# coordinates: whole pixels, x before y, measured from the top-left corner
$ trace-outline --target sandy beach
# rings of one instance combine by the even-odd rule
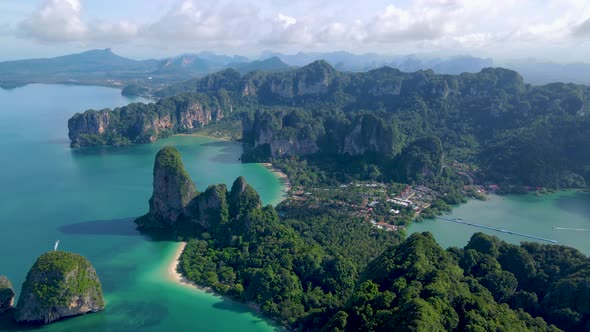
[[[177,271],[177,268],[180,263],[180,257],[186,246],[188,242],[179,242],[177,247],[168,267],[167,273],[169,280],[185,287],[214,294],[216,296],[221,296],[213,291],[210,287],[203,287],[198,285],[193,282],[188,280]],[[262,313],[261,312],[260,307],[254,303],[245,303],[250,309],[258,314]],[[233,301],[232,299],[228,298],[229,299]]]
[[[202,287],[186,279],[182,274],[177,271],[177,268],[180,263],[180,257],[185,248],[187,244],[186,242],[180,242],[177,247],[173,256],[170,261],[167,272],[169,280],[184,286],[192,288],[196,288],[200,290],[207,291],[212,291],[210,288]]]
[[[284,193],[288,193],[291,189],[291,185],[290,181],[288,177],[285,173],[280,170],[276,168],[270,163],[259,163],[263,166],[276,175],[279,179],[283,185],[283,191]]]

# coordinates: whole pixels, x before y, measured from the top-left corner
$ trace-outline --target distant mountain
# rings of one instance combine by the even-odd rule
[[[246,57],[238,56],[217,55],[209,52],[204,52],[196,54],[186,54],[159,60],[147,60],[139,61],[119,56],[113,53],[111,49],[92,50],[81,53],[50,58],[30,59],[4,62],[0,62],[0,87],[10,88],[33,83],[57,83],[120,86],[143,86],[142,90],[149,91],[156,88],[161,88],[172,83],[201,77],[231,67],[242,73],[259,70],[264,71],[277,71],[286,70],[290,67],[277,58],[273,58],[248,62]]]
[[[246,57],[237,55],[231,56],[225,55],[221,55],[210,52],[201,52],[195,55],[210,63],[220,66],[227,67],[229,64],[234,63],[246,62],[249,60]]]
[[[540,62],[533,59],[528,60],[508,61],[502,65],[508,68],[518,71],[524,78],[527,83],[534,84],[546,84],[556,82],[583,84],[590,85],[590,64],[583,63],[563,64],[548,62]]]
[[[414,55],[407,56],[395,58],[392,62],[386,64],[394,68],[397,68],[405,72],[412,72],[431,69],[438,74],[450,74],[457,75],[465,72],[476,73],[480,71],[484,68],[493,67],[494,63],[492,59],[487,58],[487,59],[468,56],[458,56],[447,58],[421,58]]]
[[[225,68],[221,65],[217,65],[199,57],[198,55],[192,55],[188,54],[162,60],[159,62],[157,70],[152,73],[155,75],[174,75],[186,79],[196,76],[202,76],[215,71]]]
[[[399,69],[405,72],[412,72],[431,69],[439,74],[459,74],[465,72],[470,72],[475,73],[480,71],[485,68],[494,66],[493,60],[488,58],[479,58],[468,56],[458,56],[442,58],[432,57],[420,57],[415,55],[397,56],[389,56],[372,53],[358,55],[346,52],[312,53],[305,53],[301,52],[293,55],[287,55],[279,53],[265,52],[262,57],[275,56],[290,65],[295,66],[303,66],[314,61],[320,60],[324,60],[340,71],[344,71],[361,72],[388,66]]]
[[[306,53],[300,52],[292,55],[264,51],[258,60],[250,61],[242,56],[219,55],[209,52],[186,54],[158,60],[136,60],[123,57],[113,53],[111,49],[103,49],[56,57],[0,62],[0,87],[10,88],[33,83],[58,83],[117,86],[123,87],[130,85],[142,86],[144,91],[153,91],[161,89],[172,84],[202,77],[229,68],[243,74],[253,71],[279,72],[288,70],[293,67],[302,67],[317,60],[324,60],[340,72],[362,72],[381,68],[386,66],[398,69],[403,72],[414,72],[422,70],[431,70],[438,74],[447,74],[476,73],[486,68],[500,65],[519,72],[527,83],[538,85],[556,82],[583,84],[590,84],[590,64],[581,63],[571,64],[559,64],[548,62],[540,62],[533,59],[507,61],[497,64],[492,59],[468,56],[432,57],[417,55],[392,56],[369,53],[360,55],[347,52]]]
[[[276,72],[283,71],[291,69],[291,66],[290,66],[277,57],[271,57],[271,58],[249,62],[233,63],[228,65],[228,67],[232,68],[239,72],[243,74],[254,71],[261,71]]]
[[[0,62],[0,85],[4,87],[32,83],[66,83],[105,84],[105,81],[126,79],[130,76],[136,77],[148,73],[156,68],[157,60],[138,61],[122,57],[115,54],[109,49],[93,50],[81,53],[51,58],[30,59],[4,62]]]

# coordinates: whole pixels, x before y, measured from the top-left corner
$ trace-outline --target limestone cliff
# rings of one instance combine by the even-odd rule
[[[99,110],[89,110],[83,113],[77,113],[68,121],[69,137],[72,147],[103,145],[121,145],[135,143],[151,143],[162,137],[175,133],[181,133],[205,126],[224,117],[224,112],[232,112],[231,100],[225,94],[221,94],[217,97],[194,95],[189,94],[183,96],[167,99],[154,104],[144,104],[136,103],[120,108]]]
[[[154,167],[154,192],[149,202],[150,208],[149,212],[136,220],[138,227],[144,229],[165,228],[178,233],[193,232],[197,230],[215,232],[222,232],[223,227],[229,228],[229,221],[245,214],[249,210],[262,207],[258,193],[241,177],[237,178],[229,193],[225,184],[210,185],[202,194],[197,192],[192,181],[184,169],[179,152],[172,147],[165,147],[157,154]],[[191,236],[195,234],[182,234]]]
[[[211,228],[223,223],[227,223],[228,219],[228,215],[227,188],[225,184],[210,185],[206,191],[202,193],[192,201],[188,209],[187,217],[188,215],[190,220],[199,224],[207,229]]]
[[[253,209],[260,208],[262,204],[259,196],[252,186],[251,186],[245,181],[244,177],[240,176],[234,182],[232,186],[231,190],[229,194],[229,216],[232,218],[238,217],[242,214]]]
[[[198,193],[194,184],[190,177],[184,168],[180,153],[174,147],[165,147],[158,152],[155,158],[153,173],[153,194],[149,201],[149,213],[145,216],[138,219],[138,226],[151,228],[156,227],[174,227],[181,216],[185,213],[185,209],[188,204]]]
[[[47,252],[39,257],[29,272],[23,285],[16,309],[15,317],[18,322],[25,322],[46,324],[64,318],[103,310],[105,306],[100,282],[96,272],[88,260],[77,254],[60,251]]]
[[[15,294],[11,283],[8,278],[4,276],[0,276],[0,315],[9,310],[14,304],[14,300]]]
[[[392,156],[395,147],[394,142],[397,138],[392,127],[386,125],[382,119],[372,114],[366,114],[357,118],[348,132],[344,137],[341,152],[353,156],[362,155],[369,152],[386,156]]]

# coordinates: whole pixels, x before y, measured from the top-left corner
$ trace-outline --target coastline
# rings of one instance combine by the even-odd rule
[[[178,245],[174,252],[174,253],[167,268],[167,276],[169,281],[178,285],[194,290],[200,291],[220,297],[226,297],[216,292],[212,288],[208,287],[204,287],[197,284],[187,279],[178,271],[178,267],[180,264],[180,258],[188,242],[178,242],[174,245]],[[245,305],[251,310],[258,315],[263,316],[260,307],[254,303],[251,302],[247,303],[242,303]],[[236,301],[228,297],[226,298],[233,301]],[[266,319],[268,317],[263,317]]]
[[[178,271],[178,267],[180,264],[180,258],[188,242],[177,242],[178,246],[175,251],[173,256],[170,260],[167,270],[167,275],[169,280],[177,284],[187,287],[194,288],[207,292],[213,292],[211,288],[206,287],[202,287],[192,282],[187,279]]]
[[[174,134],[174,136],[189,136],[200,137],[209,138],[221,141],[235,141],[228,137],[221,137],[215,136],[199,133],[177,133],[179,134]]]
[[[289,179],[287,175],[279,169],[275,167],[274,167],[272,163],[258,163],[261,165],[277,176],[277,177],[283,186],[282,192],[287,195],[291,189],[291,184]]]
[[[180,264],[180,258],[186,247],[187,242],[178,242],[176,248],[167,268],[167,277],[169,281],[187,288],[212,294],[218,296],[222,296],[209,287],[203,287],[187,279],[178,271],[178,267]],[[287,194],[291,189],[291,184],[287,175],[283,172],[275,167],[270,163],[259,163],[264,167],[274,174],[278,178],[282,185],[282,192],[284,195],[281,199],[281,201],[285,199]],[[262,315],[260,307],[254,303],[245,303],[245,305],[258,315]],[[222,139],[205,135],[185,134],[180,135],[193,136],[201,136],[219,139],[222,140]]]

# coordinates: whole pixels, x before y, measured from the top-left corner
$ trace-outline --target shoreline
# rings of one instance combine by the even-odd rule
[[[187,279],[178,271],[178,267],[180,264],[180,258],[188,242],[174,242],[178,244],[167,268],[167,277],[168,281],[186,288],[206,293],[218,297],[226,298],[231,301],[236,301],[233,299],[215,292],[212,288],[201,286]],[[259,306],[251,302],[241,303],[246,306],[257,315],[266,320],[269,318],[263,315]],[[274,324],[275,322],[271,320]]]
[[[199,133],[179,133],[177,134],[172,135],[175,136],[187,136],[200,137],[209,138],[221,141],[232,142],[237,142],[237,141],[230,139],[232,138],[226,137],[221,137],[213,136],[205,134]]]
[[[282,192],[286,195],[288,194],[291,189],[291,184],[290,180],[286,174],[278,168],[274,167],[272,163],[258,163],[267,169],[277,177],[283,186]],[[285,198],[287,197],[283,197],[283,201]]]
[[[180,264],[180,258],[188,242],[178,242],[178,246],[175,251],[173,256],[170,260],[167,270],[167,276],[169,280],[175,283],[186,287],[203,291],[210,293],[213,293],[213,290],[207,287],[202,287],[191,281],[187,279],[178,271],[178,267]]]

